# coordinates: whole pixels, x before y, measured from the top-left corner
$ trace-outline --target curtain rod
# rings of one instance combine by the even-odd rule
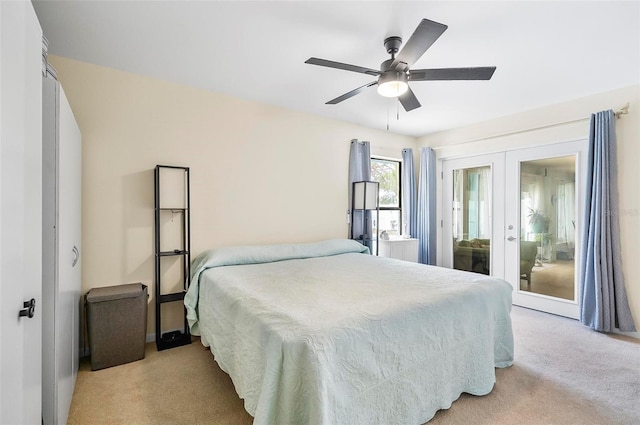
[[[467,141],[450,145],[434,147],[431,149],[438,150],[444,148],[482,141],[485,140],[504,137],[539,130],[584,121],[589,120],[591,116],[582,118],[551,124],[520,130],[499,134],[468,140]],[[617,111],[614,112],[614,116],[618,119],[623,115],[628,114],[629,103],[627,103]]]

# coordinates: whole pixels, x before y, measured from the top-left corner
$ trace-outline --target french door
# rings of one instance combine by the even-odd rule
[[[584,176],[587,141],[578,141],[443,161],[443,266],[489,275],[507,280],[514,287],[513,304],[578,319],[579,311],[578,303],[579,283],[578,277],[583,204]]]
[[[504,152],[443,161],[443,219],[442,266],[504,278],[504,256],[499,254],[504,253],[504,214],[505,196],[504,181],[505,165]]]

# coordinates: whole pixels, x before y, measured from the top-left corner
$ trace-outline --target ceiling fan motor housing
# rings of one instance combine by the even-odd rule
[[[380,66],[380,70],[382,73],[392,70],[391,65],[393,63],[394,59],[392,58],[393,59],[389,59],[382,62]],[[394,71],[398,70],[394,68],[393,68]]]
[[[380,85],[386,82],[391,81],[400,81],[406,83],[408,82],[408,77],[406,72],[400,71],[394,69],[390,69],[382,72],[378,79],[378,84]]]
[[[381,73],[378,78],[377,82],[378,86],[378,93],[386,97],[396,97],[407,91],[408,87],[408,72],[400,67],[393,67],[391,66],[394,61],[393,57],[381,63],[380,68]],[[390,37],[385,41],[385,46],[388,45],[386,41],[391,38],[395,38],[399,39],[399,37]]]

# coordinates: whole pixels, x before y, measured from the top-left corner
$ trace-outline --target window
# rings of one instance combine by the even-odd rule
[[[379,231],[386,231],[390,236],[402,234],[401,189],[401,161],[376,158],[371,158],[371,180],[379,182],[379,203],[380,207],[379,218],[379,223],[374,223],[374,235]]]

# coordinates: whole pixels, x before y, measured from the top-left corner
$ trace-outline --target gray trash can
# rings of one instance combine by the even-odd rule
[[[141,283],[129,284],[91,289],[85,296],[85,300],[92,370],[97,370],[139,360],[144,358],[147,322],[147,301],[148,295],[147,286]]]

